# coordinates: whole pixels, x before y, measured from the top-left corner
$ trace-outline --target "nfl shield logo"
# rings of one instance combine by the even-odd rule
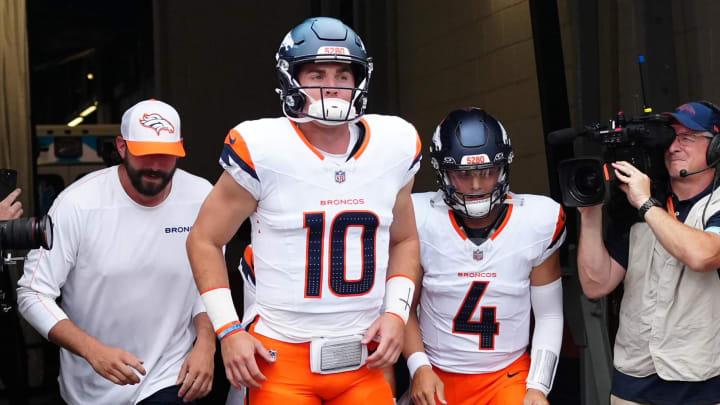
[[[483,259],[483,251],[479,249],[477,249],[473,251],[473,258],[475,261],[479,261]]]
[[[345,171],[339,170],[335,172],[335,181],[338,183],[342,183],[344,182],[346,178],[346,174]]]

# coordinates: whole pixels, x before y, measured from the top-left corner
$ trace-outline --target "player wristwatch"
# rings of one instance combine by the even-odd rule
[[[654,206],[662,208],[662,203],[656,199],[652,197],[650,197],[647,201],[638,208],[638,214],[640,218],[644,220],[644,217],[647,212],[650,208]]]

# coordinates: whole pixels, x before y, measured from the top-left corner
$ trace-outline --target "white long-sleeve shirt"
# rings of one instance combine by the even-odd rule
[[[186,238],[201,205],[211,188],[210,182],[178,169],[173,178],[171,191],[165,201],[154,207],[141,206],[130,198],[120,184],[117,166],[88,174],[70,186],[58,196],[50,211],[54,224],[54,245],[50,251],[40,249],[31,251],[26,261],[22,278],[18,282],[18,306],[22,316],[45,337],[58,321],[67,318],[103,344],[124,349],[142,360],[147,373],[136,386],[118,386],[97,374],[86,360],[61,348],[59,381],[62,396],[69,404],[133,404],[161,389],[173,385],[196,336],[193,317],[204,310],[193,277],[185,249]],[[55,301],[60,295],[62,299],[59,306]]]

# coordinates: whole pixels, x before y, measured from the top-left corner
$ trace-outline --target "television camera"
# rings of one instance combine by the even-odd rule
[[[2,262],[0,273],[4,273],[0,279],[0,313],[8,313],[13,307],[8,303],[9,297],[4,289],[9,288],[9,278],[7,274],[7,266],[15,263],[23,258],[12,257],[6,250],[11,249],[33,249],[42,247],[48,250],[52,248],[53,240],[53,225],[51,217],[46,215],[39,219],[35,217],[25,217],[9,220],[0,220],[0,258]],[[17,179],[17,171],[9,169],[0,169],[0,200],[4,200],[16,187]]]
[[[575,157],[560,162],[558,167],[560,187],[563,205],[570,207],[582,207],[618,201],[618,182],[609,163],[622,160],[627,161],[650,177],[654,188],[661,187],[667,182],[668,176],[664,164],[664,152],[672,142],[675,134],[670,125],[671,118],[660,114],[648,114],[627,118],[623,112],[619,112],[614,120],[610,120],[607,126],[594,123],[585,127],[583,131],[579,132],[572,128],[564,129],[552,132],[548,135],[548,142],[553,145],[571,142],[578,138],[588,139],[600,147],[600,156]],[[620,192],[621,199],[625,200],[624,194]]]

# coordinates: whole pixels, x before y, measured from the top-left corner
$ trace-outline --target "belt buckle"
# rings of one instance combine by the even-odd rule
[[[310,364],[312,373],[325,374],[331,374],[349,371],[357,370],[365,364],[367,356],[367,346],[361,343],[362,336],[355,335],[341,337],[313,339],[310,344]]]

